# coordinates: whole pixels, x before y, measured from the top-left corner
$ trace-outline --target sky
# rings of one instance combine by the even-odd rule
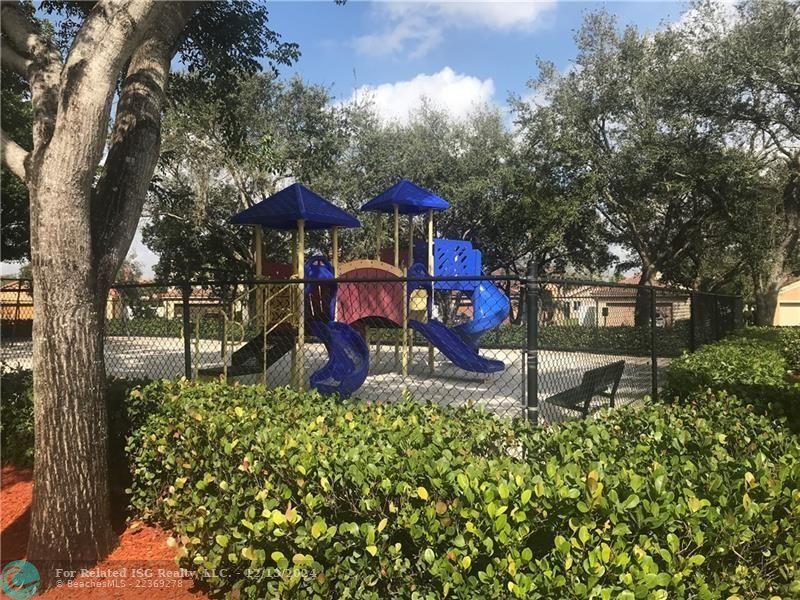
[[[603,8],[616,15],[621,27],[632,23],[641,30],[655,30],[679,19],[688,6],[685,2],[582,2],[547,0],[535,2],[370,2],[350,0],[342,6],[328,0],[269,2],[271,28],[281,34],[284,40],[299,43],[301,56],[293,66],[279,68],[282,77],[297,75],[310,82],[325,85],[337,101],[347,101],[356,95],[370,95],[380,113],[387,119],[403,119],[424,98],[456,115],[464,115],[477,104],[492,103],[505,108],[509,95],[528,95],[527,81],[537,75],[536,59],[551,61],[561,71],[568,69],[577,53],[573,37],[586,13]],[[145,276],[151,276],[157,257],[144,246],[138,232],[130,251],[142,265]],[[2,274],[14,274],[19,265],[2,264]]]
[[[352,0],[343,5],[327,2],[277,2],[271,4],[271,24],[286,40],[299,43],[302,56],[296,64],[280,71],[286,75],[298,74],[310,81],[328,86],[338,100],[348,100],[355,94],[371,93],[379,110],[388,117],[403,118],[423,94],[440,106],[458,114],[466,113],[476,102],[492,102],[504,107],[510,94],[528,94],[527,81],[536,75],[536,58],[552,61],[559,70],[568,69],[576,52],[573,38],[586,12],[604,8],[617,15],[621,25],[634,24],[642,29],[652,30],[679,18],[688,5],[676,2],[559,2],[552,0],[533,2],[361,2]]]

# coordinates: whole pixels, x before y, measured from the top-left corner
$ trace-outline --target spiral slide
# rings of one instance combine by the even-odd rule
[[[477,346],[480,337],[489,331],[501,325],[509,315],[510,309],[509,298],[493,282],[481,280],[477,284],[471,295],[471,300],[473,307],[473,319],[454,328],[454,332],[473,346]]]
[[[369,350],[365,341],[357,331],[350,325],[332,320],[336,299],[336,291],[334,286],[329,302],[320,297],[320,318],[308,321],[309,332],[323,342],[329,355],[327,363],[310,377],[310,385],[324,395],[337,393],[340,397],[348,397],[364,383],[369,369]],[[333,268],[327,260],[322,257],[314,257],[306,262],[305,271],[306,277],[314,279],[332,279],[334,275]],[[313,313],[310,307],[312,295],[317,291],[321,294],[320,286],[308,285],[306,289],[307,316]]]
[[[336,393],[341,397],[348,397],[364,383],[369,370],[369,351],[365,340],[349,325],[334,321],[326,323],[319,321],[311,321],[310,326],[310,333],[321,340],[324,344],[329,354],[329,360],[324,366],[311,375],[310,383],[313,388],[326,395]]]

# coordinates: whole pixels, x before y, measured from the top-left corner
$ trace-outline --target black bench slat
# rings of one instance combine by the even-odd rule
[[[580,412],[584,418],[592,411],[591,402],[594,397],[601,396],[609,398],[609,405],[613,408],[616,393],[626,362],[621,360],[599,367],[584,372],[582,379],[579,385],[557,393],[547,398],[545,402],[575,411]]]

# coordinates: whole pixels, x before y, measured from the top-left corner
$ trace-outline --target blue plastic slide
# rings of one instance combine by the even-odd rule
[[[480,280],[470,295],[473,308],[473,319],[453,328],[454,332],[467,342],[476,347],[481,336],[490,330],[500,326],[509,315],[510,305],[508,297],[492,281]]]
[[[479,355],[477,349],[466,342],[453,331],[438,320],[430,320],[426,323],[410,319],[409,326],[420,333],[445,355],[453,363],[464,370],[483,373],[501,372],[506,367],[502,361],[485,358]]]
[[[363,338],[348,324],[332,321],[336,302],[336,284],[322,284],[321,286],[307,285],[305,289],[306,301],[306,316],[316,313],[317,319],[308,320],[309,332],[323,342],[328,352],[329,358],[326,364],[310,376],[310,385],[324,395],[337,393],[341,397],[348,397],[363,384],[368,373],[369,365],[369,349]],[[331,264],[325,257],[317,256],[307,260],[305,266],[305,277],[312,279],[332,279],[335,275]],[[321,288],[328,287],[329,297],[326,302]],[[312,300],[316,292],[319,292],[318,304]],[[311,310],[314,305],[320,310]]]
[[[336,393],[343,398],[348,397],[364,383],[369,370],[369,350],[365,341],[357,331],[347,324],[333,321],[327,323],[320,321],[311,321],[309,325],[311,334],[320,339],[325,345],[329,355],[329,359],[323,367],[311,375],[310,383],[313,388],[326,395]]]

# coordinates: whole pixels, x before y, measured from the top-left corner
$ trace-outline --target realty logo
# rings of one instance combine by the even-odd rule
[[[36,594],[40,585],[40,575],[37,568],[31,563],[25,560],[17,560],[8,563],[2,570],[0,577],[0,587],[5,594],[13,600],[25,600]]]

